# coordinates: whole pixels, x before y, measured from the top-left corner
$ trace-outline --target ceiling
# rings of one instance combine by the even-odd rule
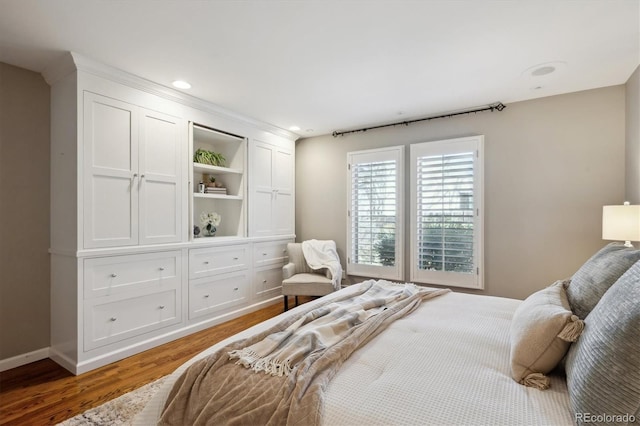
[[[285,129],[296,125],[301,138],[482,106],[499,101],[505,103],[625,83],[640,62],[640,2],[636,0],[512,0],[336,1],[72,0],[0,0],[0,61],[39,72],[69,50],[166,86],[178,78],[188,81],[193,87],[185,92],[228,109]],[[550,62],[556,72],[535,76],[530,73]]]

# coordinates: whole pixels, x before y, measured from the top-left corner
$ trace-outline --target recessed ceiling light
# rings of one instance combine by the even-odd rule
[[[552,61],[554,62],[541,63],[528,68],[524,72],[523,70],[522,76],[525,78],[529,78],[537,80],[543,80],[554,79],[566,69],[568,63],[561,61]]]
[[[301,128],[298,126],[292,126],[288,128],[290,129],[288,130],[293,131],[299,131]]]
[[[553,73],[556,69],[554,66],[541,66],[541,67],[534,69],[531,73],[531,75],[536,76],[541,76]]]
[[[177,88],[182,89],[187,89],[191,88],[191,84],[188,83],[188,82],[180,80],[177,80],[172,82],[172,85]]]

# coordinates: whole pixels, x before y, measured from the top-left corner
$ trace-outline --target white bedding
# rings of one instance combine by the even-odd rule
[[[323,422],[327,425],[400,424],[431,425],[457,424],[542,425],[573,425],[565,380],[551,376],[551,388],[545,391],[525,387],[515,382],[510,375],[509,348],[509,322],[520,300],[454,293],[449,293],[424,302],[415,312],[397,321],[347,360],[327,389]],[[278,321],[276,317],[217,344],[177,369],[134,421],[134,424],[155,424],[173,383],[189,364],[234,340],[264,329]],[[340,293],[351,291],[347,288]]]

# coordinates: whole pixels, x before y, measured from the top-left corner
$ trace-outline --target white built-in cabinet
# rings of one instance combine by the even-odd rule
[[[76,375],[260,308],[281,301],[282,266],[287,262],[286,244],[294,240],[294,134],[256,121],[71,53],[65,59],[43,73],[51,86],[51,334],[50,357]],[[193,233],[202,212],[217,212],[222,218],[215,236],[207,237]],[[200,148],[223,154],[226,163],[215,166],[194,162],[194,152]],[[223,192],[200,192],[199,182],[213,178],[222,185]]]
[[[183,185],[181,172],[183,159],[181,147],[185,146],[187,137],[184,124],[184,120],[86,91],[83,94],[84,153],[83,164],[84,248],[94,248],[177,242],[181,241],[181,205]]]
[[[251,211],[250,236],[265,236],[277,234],[292,234],[294,230],[294,166],[295,162],[293,149],[256,140],[250,147],[250,167],[252,172],[250,177]]]

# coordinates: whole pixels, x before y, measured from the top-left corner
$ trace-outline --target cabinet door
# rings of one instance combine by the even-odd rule
[[[273,172],[274,168],[273,147],[266,143],[255,142],[252,147],[250,154],[250,168],[249,173],[251,178],[250,201],[250,207],[251,211],[250,216],[249,232],[251,236],[268,236],[273,234],[273,207],[275,195],[273,185]]]
[[[294,214],[295,210],[294,201],[294,156],[292,151],[280,148],[274,148],[273,155],[273,183],[274,189],[273,206],[272,210],[273,214],[273,234],[277,235],[294,234],[294,229],[295,219]]]
[[[123,246],[138,244],[138,206],[137,202],[139,182],[138,169],[138,132],[137,107],[129,104],[88,92],[84,92],[84,98],[83,137],[84,135],[83,174],[84,218],[83,229],[84,248]]]
[[[185,145],[186,130],[182,121],[174,117],[152,111],[140,109],[139,173],[139,216],[140,244],[147,244],[177,242],[181,241],[183,233],[181,229],[182,217],[182,186],[181,182],[182,172],[181,164],[182,160],[182,149]]]
[[[249,172],[252,177],[251,181],[250,216],[250,236],[265,236],[293,234],[295,222],[294,215],[294,151],[262,142],[255,142],[252,147],[250,168]]]

